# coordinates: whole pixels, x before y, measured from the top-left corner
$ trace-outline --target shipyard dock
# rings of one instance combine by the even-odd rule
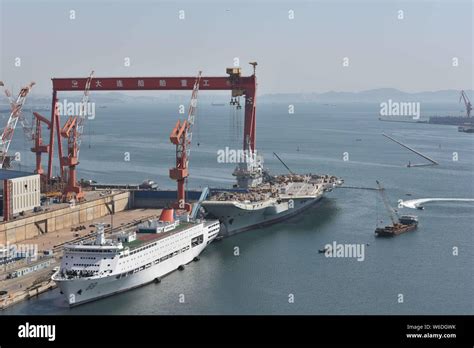
[[[67,243],[75,243],[93,237],[95,229],[89,225],[101,222],[111,225],[106,230],[106,235],[159,216],[163,207],[170,205],[175,199],[177,191],[158,190],[128,191],[120,190],[86,191],[86,201],[74,205],[58,203],[48,209],[36,213],[30,212],[11,221],[0,223],[0,245],[7,246],[14,246],[23,250],[29,249],[34,251],[34,255],[8,260],[3,258],[0,267],[0,309],[4,309],[10,306],[55,288],[56,284],[51,280],[51,276],[60,263],[63,247]],[[201,191],[189,191],[188,196],[191,202],[197,200],[201,195]]]

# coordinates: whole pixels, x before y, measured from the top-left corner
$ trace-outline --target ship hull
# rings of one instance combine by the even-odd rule
[[[242,206],[238,205],[233,202],[221,202],[205,201],[202,205],[209,215],[219,220],[221,224],[219,235],[226,237],[256,228],[267,226],[286,220],[299,214],[315,205],[322,199],[323,195],[318,196],[293,199],[293,208],[288,208],[288,201],[277,204],[271,204],[258,209],[243,209]]]
[[[405,225],[405,226],[394,229],[390,226],[390,227],[381,228],[377,228],[375,231],[376,236],[381,237],[391,237],[415,230],[417,227],[416,223],[412,225]]]
[[[98,278],[89,278],[70,280],[55,280],[61,291],[66,297],[70,306],[75,306],[96,300],[136,288],[150,283],[156,281],[160,278],[176,270],[181,266],[189,263],[195,259],[205,248],[208,245],[205,243],[196,247],[187,250],[170,259],[137,272],[127,277],[117,279],[115,275]]]
[[[465,124],[465,123],[470,120],[466,117],[464,116],[433,116],[429,118],[429,122],[430,124],[449,125],[455,125],[460,126]]]

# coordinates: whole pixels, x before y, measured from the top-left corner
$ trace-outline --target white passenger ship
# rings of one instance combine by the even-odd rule
[[[52,277],[66,297],[69,305],[73,306],[138,287],[154,281],[159,282],[161,277],[177,269],[181,269],[189,262],[198,260],[198,256],[203,250],[217,235],[219,231],[219,222],[215,220],[191,220],[187,214],[175,219],[173,209],[164,209],[159,220],[151,220],[130,231],[112,235],[113,239],[105,239],[104,224],[97,224],[97,236],[95,241],[88,243],[66,245],[60,268]]]

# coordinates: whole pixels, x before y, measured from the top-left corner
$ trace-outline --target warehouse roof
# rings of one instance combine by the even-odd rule
[[[28,176],[35,175],[34,173],[19,171],[12,170],[0,169],[0,180],[4,180],[11,179]]]

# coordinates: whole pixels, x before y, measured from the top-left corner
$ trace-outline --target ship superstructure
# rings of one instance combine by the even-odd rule
[[[272,176],[263,167],[263,158],[255,155],[249,157],[249,163],[240,164],[233,173],[237,178],[237,184],[234,189],[224,190],[212,190],[209,198],[201,204],[210,217],[218,219],[221,223],[221,235],[227,236],[261,226],[269,225],[286,219],[296,215],[315,204],[323,197],[324,193],[343,183],[341,179],[328,175],[302,174],[292,174]]]

